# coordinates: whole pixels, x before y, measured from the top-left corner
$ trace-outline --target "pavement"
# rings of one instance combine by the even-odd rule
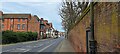
[[[70,42],[66,39],[62,40],[62,41],[58,46],[55,51],[56,52],[75,52],[73,47],[71,46]]]

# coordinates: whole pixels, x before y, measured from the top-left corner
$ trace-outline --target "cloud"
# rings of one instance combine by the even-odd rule
[[[0,3],[0,10],[2,10],[2,3]]]
[[[0,0],[0,2],[61,2],[63,0]]]
[[[18,4],[28,6],[38,6],[49,5],[54,4],[56,3],[48,2],[17,2]]]
[[[40,18],[44,18],[45,20],[49,20],[48,21],[53,23],[54,28],[58,30],[62,30],[61,24],[61,20],[59,14],[58,16],[59,3],[53,2],[3,2],[3,3],[2,7],[3,6],[2,8],[4,13],[16,13],[14,12],[19,13],[31,13],[32,15],[36,15]]]

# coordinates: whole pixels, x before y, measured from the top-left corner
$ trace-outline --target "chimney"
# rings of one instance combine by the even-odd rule
[[[1,10],[0,13],[0,21],[2,18],[3,12]]]
[[[43,18],[40,19],[43,20]]]
[[[3,13],[4,12],[0,11],[0,17],[2,17]]]

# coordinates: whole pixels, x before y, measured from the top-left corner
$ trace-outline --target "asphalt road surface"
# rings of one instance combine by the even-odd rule
[[[28,52],[54,52],[54,51],[56,48],[64,38],[65,37],[62,37],[54,39],[53,38],[41,40],[35,41],[26,42],[22,43],[18,43],[13,45],[3,46],[2,48],[2,52],[23,52],[21,53]]]

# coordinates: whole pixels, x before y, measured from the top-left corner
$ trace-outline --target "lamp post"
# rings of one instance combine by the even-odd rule
[[[94,9],[92,0],[91,0],[90,5],[90,13],[91,21],[91,25],[90,23],[91,29],[90,28],[91,31],[91,40],[94,40],[94,10],[92,9]]]
[[[90,26],[92,26],[90,28],[91,34],[89,42],[90,50],[90,54],[96,54],[96,42],[94,38],[94,11],[93,0],[91,0],[90,3],[90,12],[91,22]]]

